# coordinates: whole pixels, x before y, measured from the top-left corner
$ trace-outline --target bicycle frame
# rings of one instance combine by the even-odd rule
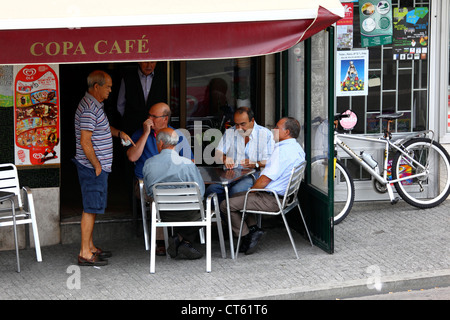
[[[357,136],[346,134],[341,134],[335,131],[334,136],[334,147],[338,146],[361,166],[365,169],[376,179],[382,184],[386,186],[391,202],[396,203],[399,198],[394,197],[394,194],[392,186],[396,183],[413,178],[428,175],[428,162],[425,166],[420,163],[411,157],[399,147],[395,144],[391,142],[389,135],[385,135],[384,137],[374,138]],[[382,175],[375,169],[379,167],[377,165],[374,169],[363,160],[361,156],[351,149],[341,138],[350,139],[369,142],[380,143],[384,144],[384,150],[383,171]],[[390,147],[402,153],[409,161],[408,165],[420,167],[423,171],[421,173],[400,178],[388,180],[387,177],[387,173],[389,153]]]

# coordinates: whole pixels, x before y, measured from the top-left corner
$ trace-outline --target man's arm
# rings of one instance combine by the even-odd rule
[[[266,176],[265,175],[261,175],[255,182],[251,189],[264,189],[272,180]]]
[[[143,151],[146,144],[147,139],[151,131],[152,120],[151,119],[147,119],[144,123],[144,128],[143,133],[136,143],[131,146],[127,151],[127,156],[130,162],[136,162],[141,156]]]
[[[91,138],[93,133],[92,131],[85,130],[81,130],[81,134],[80,143],[84,153],[94,168],[96,173],[96,176],[99,176],[102,170],[101,165],[94,151]]]
[[[125,142],[129,141],[132,145],[135,145],[131,138],[124,132],[119,130],[112,126],[110,126],[111,133],[113,137],[117,137],[124,140]]]

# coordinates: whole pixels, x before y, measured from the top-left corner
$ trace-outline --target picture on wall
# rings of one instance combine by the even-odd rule
[[[368,94],[367,84],[368,80],[368,50],[358,50],[354,51],[338,51],[336,57],[336,88],[336,96],[359,96]]]

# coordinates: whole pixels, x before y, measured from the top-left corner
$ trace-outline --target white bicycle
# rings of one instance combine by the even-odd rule
[[[341,119],[349,116],[347,113],[335,115],[334,128],[334,149],[335,154],[334,181],[334,225],[342,222],[352,209],[355,195],[355,188],[353,179],[342,161],[337,158],[337,147],[340,148],[368,172],[374,179],[374,189],[380,193],[388,193],[391,203],[395,204],[401,198],[394,196],[393,185],[399,196],[410,205],[420,208],[432,208],[443,202],[448,196],[450,192],[450,156],[441,144],[433,140],[433,132],[429,130],[418,133],[412,137],[393,141],[390,129],[391,122],[401,117],[403,113],[384,114],[377,117],[388,121],[386,130],[383,137],[378,138],[364,137],[338,133],[337,129],[338,123]],[[381,169],[378,164],[369,154],[362,152],[358,154],[349,147],[342,139],[352,139],[360,141],[373,142],[384,144],[384,160]],[[327,167],[329,159],[318,159],[313,162],[311,170],[317,170],[319,166]],[[395,152],[392,158],[391,176],[388,175],[390,152]]]

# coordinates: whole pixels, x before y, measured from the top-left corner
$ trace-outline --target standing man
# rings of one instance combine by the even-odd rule
[[[297,141],[300,131],[300,125],[298,121],[291,117],[286,117],[279,120],[274,130],[275,148],[263,171],[251,189],[269,189],[273,190],[281,197],[283,197],[287,187],[293,167],[300,165],[305,159],[305,152]],[[255,252],[259,241],[264,236],[265,232],[257,227],[257,223],[253,214],[248,214],[246,221],[244,221],[242,233],[243,240],[238,252],[245,252],[245,254],[250,254]],[[256,192],[249,194],[247,202],[247,209],[251,210],[270,211],[278,211],[279,209],[273,193],[267,192]],[[232,228],[235,235],[238,236],[242,217],[240,212],[243,208],[245,199],[246,192],[241,192],[230,198],[230,209]],[[222,201],[220,205],[221,212],[226,212],[226,202]]]
[[[175,148],[179,140],[177,133],[171,128],[163,128],[158,133],[156,139],[157,148],[159,153],[146,161],[143,169],[144,179],[148,197],[153,197],[152,187],[157,183],[168,182],[196,182],[199,187],[202,197],[205,191],[205,186],[199,170],[192,161],[179,155]],[[169,255],[173,258],[177,257],[184,259],[197,259],[203,256],[192,244],[200,227],[182,227],[180,228],[174,228],[174,235],[170,242],[168,250]],[[201,217],[198,211],[173,212],[164,211],[160,213],[163,219],[167,221],[192,221],[197,220]]]
[[[82,196],[83,208],[81,223],[81,246],[78,258],[78,264],[84,266],[95,266],[108,264],[106,258],[110,257],[111,253],[100,249],[93,245],[93,231],[96,215],[104,213],[107,202],[108,175],[111,171],[113,156],[113,147],[112,140],[113,136],[132,142],[128,135],[110,126],[108,119],[104,111],[103,101],[107,99],[111,91],[112,85],[112,78],[104,71],[94,71],[87,77],[88,90],[79,104],[75,114],[76,155],[74,161],[77,167]]]
[[[131,136],[137,130],[141,127],[148,115],[147,113],[151,106],[158,102],[167,102],[167,83],[164,70],[158,73],[156,67],[157,63],[153,61],[148,61],[144,62],[139,62],[137,70],[133,70],[126,73],[122,79],[118,95],[117,108],[122,117],[122,130]]]
[[[274,147],[273,133],[270,130],[257,124],[255,120],[253,111],[247,107],[240,107],[235,111],[234,116],[235,126],[226,130],[216,149],[216,159],[219,163],[223,163],[226,169],[231,169],[237,167],[257,169],[263,168],[273,151]],[[229,189],[230,196],[239,192],[246,191],[253,185],[253,178],[249,176],[230,184]],[[206,195],[213,193],[218,194],[219,203],[225,199],[224,188],[221,184],[212,184],[207,188]],[[255,172],[255,178],[259,177],[259,172]]]

